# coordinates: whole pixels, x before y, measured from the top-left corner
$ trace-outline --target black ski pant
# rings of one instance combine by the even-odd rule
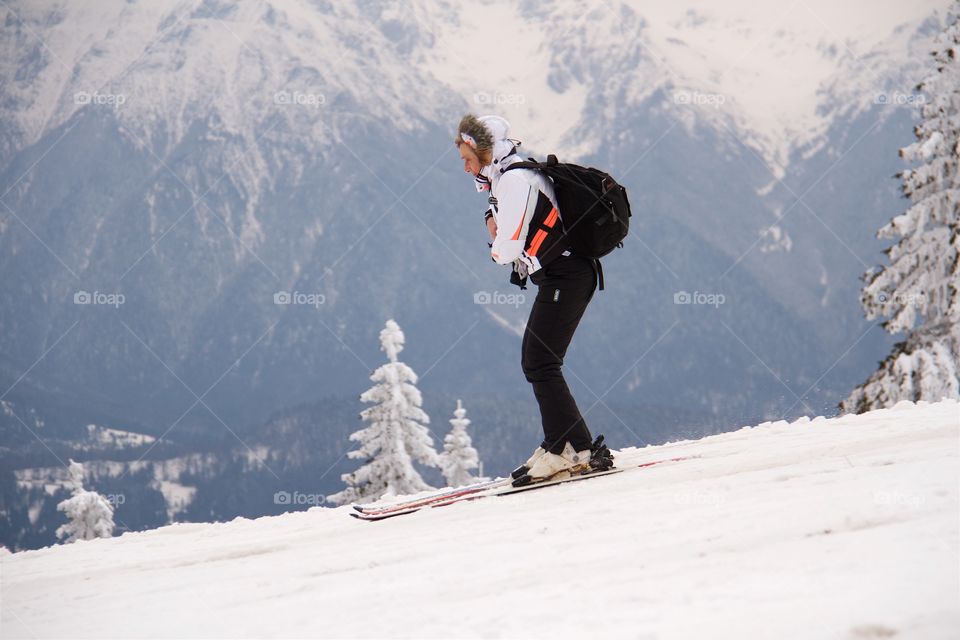
[[[539,286],[522,341],[522,367],[527,381],[531,383],[541,413],[544,440],[541,446],[549,452],[560,454],[568,440],[576,451],[591,448],[592,436],[569,390],[561,370],[565,355],[574,333],[596,289],[597,275],[594,259],[561,255],[530,276],[530,281]]]

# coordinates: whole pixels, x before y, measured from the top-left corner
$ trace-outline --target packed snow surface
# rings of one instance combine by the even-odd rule
[[[688,455],[690,459],[510,496],[467,502],[379,522],[361,522],[348,517],[349,507],[313,509],[275,517],[210,524],[178,524],[152,531],[2,556],[2,636],[48,638],[222,637],[779,638],[955,638],[960,625],[958,566],[960,404],[949,402],[906,404],[858,416],[770,423],[704,439],[621,451],[620,465]]]

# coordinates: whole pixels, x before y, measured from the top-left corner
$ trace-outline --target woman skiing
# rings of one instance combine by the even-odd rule
[[[595,259],[573,255],[564,241],[562,213],[558,208],[551,181],[536,170],[521,167],[506,171],[511,164],[522,161],[517,152],[518,142],[509,138],[509,122],[498,116],[477,117],[468,113],[460,122],[455,140],[466,171],[474,176],[478,191],[489,191],[489,206],[485,218],[492,242],[491,257],[497,264],[512,265],[511,281],[523,287],[528,277],[538,288],[522,341],[522,367],[526,378],[531,384],[541,413],[544,440],[527,461],[513,472],[514,484],[520,485],[547,479],[563,473],[574,473],[613,467],[612,456],[600,437],[594,442],[564,379],[561,369],[567,348],[597,286],[597,268]]]

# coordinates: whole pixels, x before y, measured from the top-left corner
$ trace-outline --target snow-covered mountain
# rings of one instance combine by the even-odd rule
[[[511,292],[505,271],[489,262],[480,215],[485,205],[461,170],[449,137],[456,121],[467,110],[504,113],[529,153],[556,153],[610,169],[630,190],[635,216],[628,244],[604,262],[607,290],[598,294],[568,355],[569,379],[592,427],[623,444],[645,444],[685,430],[719,430],[755,419],[828,412],[889,350],[890,338],[863,320],[857,297],[860,273],[881,259],[873,231],[902,208],[892,176],[900,167],[895,150],[910,141],[912,85],[924,75],[926,42],[944,17],[942,3],[724,2],[593,2],[549,3],[242,1],[18,3],[0,6],[0,384],[5,452],[21,467],[50,468],[88,437],[86,425],[147,434],[156,440],[135,454],[157,457],[227,449],[226,459],[244,460],[273,434],[274,417],[319,397],[340,396],[343,414],[359,411],[355,398],[380,360],[376,336],[385,319],[395,317],[408,335],[407,361],[420,376],[426,405],[461,396],[467,406],[527,406],[529,414],[488,414],[490,447],[501,465],[536,441],[535,406],[518,364],[519,338],[532,290],[518,304],[475,305],[475,293]],[[315,464],[329,470],[346,448],[350,424],[331,424],[329,414],[298,419],[297,426],[329,435]]]
[[[930,639],[954,637],[960,620],[957,553],[960,538],[958,443],[960,408],[954,400],[935,404],[906,404],[857,416],[770,423],[708,438],[620,452],[621,464],[688,456],[692,459],[517,495],[458,504],[375,523],[352,520],[348,506],[217,524],[177,524],[152,531],[1,556],[4,637],[447,637],[868,638],[901,637]]]
[[[741,139],[763,157],[781,179],[795,152],[809,153],[832,143],[827,134],[835,119],[867,110],[894,91],[907,92],[913,82],[902,75],[925,53],[917,36],[917,26],[944,6],[943,2],[858,4],[817,1],[782,5],[746,0],[724,1],[695,0],[675,3],[648,2],[520,4],[502,2],[464,5],[455,24],[439,30],[436,43],[411,59],[479,104],[489,103],[508,116],[534,147],[576,155],[596,155],[604,144],[623,139],[624,129],[611,126],[621,114],[668,87],[676,104],[694,107],[689,113],[677,110],[674,116],[686,126],[703,119]],[[510,46],[491,47],[483,56],[483,64],[470,64],[474,53],[463,47],[479,30]],[[423,24],[430,11],[420,10],[386,18]]]
[[[150,134],[161,121],[174,142],[182,139],[198,115],[215,111],[230,131],[254,135],[260,117],[277,115],[270,88],[282,91],[309,68],[314,76],[300,79],[301,90],[312,88],[356,100],[366,111],[411,129],[424,120],[435,123],[455,96],[486,105],[508,115],[533,147],[580,155],[596,153],[601,143],[623,132],[606,126],[622,109],[636,106],[665,86],[676,91],[675,101],[701,107],[696,116],[716,116],[781,170],[796,151],[831,144],[826,134],[837,115],[864,110],[895,91],[907,91],[924,50],[916,29],[945,7],[941,1],[870,3],[870,20],[864,20],[865,5],[814,0],[785,7],[754,1],[655,3],[634,1],[537,4],[492,3],[384,2],[367,5],[259,2],[193,2],[144,3],[97,2],[80,5],[51,1],[8,7],[4,66],[7,128],[4,160],[63,124],[106,89],[124,96],[120,111],[126,123]],[[478,53],[484,39],[501,44]],[[596,108],[606,102],[606,115]]]

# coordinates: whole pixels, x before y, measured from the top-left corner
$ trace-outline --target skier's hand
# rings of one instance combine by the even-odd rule
[[[497,230],[497,225],[495,220],[493,216],[489,216],[486,221],[488,230],[490,234],[491,240],[493,240],[496,238]]]

